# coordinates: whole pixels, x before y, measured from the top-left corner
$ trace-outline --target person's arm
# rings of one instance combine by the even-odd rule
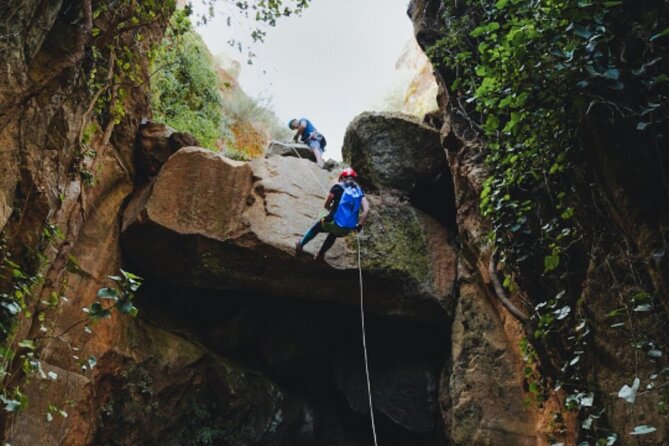
[[[332,205],[335,198],[335,197],[334,193],[330,192],[325,202],[324,207],[327,211],[331,210]]]
[[[363,196],[361,202],[362,212],[359,219],[359,228],[362,228],[365,224],[368,217],[368,215],[370,208],[369,202],[365,196]]]
[[[293,139],[296,143],[299,139],[299,138],[304,132],[306,128],[306,124],[304,121],[300,121],[299,124],[299,126]]]

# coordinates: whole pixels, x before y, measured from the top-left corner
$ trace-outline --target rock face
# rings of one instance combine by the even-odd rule
[[[630,404],[618,397],[619,390],[637,377],[651,389],[657,384],[658,371],[666,366],[666,360],[643,359],[629,343],[629,337],[620,330],[621,323],[643,327],[644,335],[667,347],[666,326],[669,271],[664,260],[669,204],[669,192],[663,179],[668,163],[665,155],[650,154],[658,143],[646,141],[633,128],[611,123],[606,110],[581,112],[580,120],[583,154],[571,168],[584,184],[576,184],[579,200],[575,213],[582,244],[570,258],[570,285],[559,284],[570,289],[582,318],[591,332],[590,346],[578,360],[588,363],[576,388],[593,393],[596,410],[582,409],[578,414],[559,409],[567,395],[557,392],[541,405],[531,404],[526,411],[520,409],[521,401],[535,398],[522,390],[536,382],[536,373],[549,380],[559,379],[560,371],[575,357],[563,351],[541,351],[529,362],[528,379],[523,374],[523,355],[517,348],[523,337],[532,341],[536,320],[525,327],[510,316],[487,285],[490,251],[486,237],[489,225],[479,212],[479,200],[483,181],[487,176],[484,164],[485,148],[449,100],[449,86],[453,84],[455,74],[434,62],[440,89],[439,101],[442,114],[438,119],[442,143],[447,150],[450,169],[454,181],[460,249],[458,282],[459,300],[452,329],[452,366],[443,371],[440,397],[449,445],[500,444],[540,445],[556,441],[569,445],[595,442],[588,416],[594,413],[603,428],[598,435],[605,438],[614,430],[617,436],[616,444],[627,445],[638,444],[658,445],[667,443],[667,418],[659,408],[663,397],[651,390],[640,394],[635,404]],[[441,38],[444,21],[453,27],[459,18],[444,15],[446,2],[434,0],[413,0],[408,8],[417,40],[425,50]],[[529,309],[555,292],[537,265],[521,265],[516,274],[520,285],[510,297],[514,302]],[[615,325],[617,308],[625,305],[623,296],[632,295],[641,288],[657,297],[654,309],[655,322],[637,313]],[[640,424],[652,425],[657,431],[642,438],[630,434]],[[452,8],[454,14],[472,17],[465,8]],[[556,428],[555,417],[558,413],[562,428]],[[535,343],[538,349],[545,348],[540,340]],[[635,152],[628,150],[633,139]]]
[[[143,346],[142,352],[120,351],[103,355],[98,364],[92,406],[86,409],[99,415],[99,426],[89,444],[157,444],[174,445],[193,444],[195,438],[206,438],[217,444],[279,444],[284,438],[290,438],[297,444],[310,441],[309,431],[314,429],[308,416],[311,410],[304,401],[289,394],[260,374],[249,371],[177,336],[144,324],[132,333],[134,341]]]
[[[68,1],[45,4],[28,0],[8,7],[17,13],[6,34],[20,36],[5,53],[0,102],[0,226],[3,230],[0,255],[8,251],[36,281],[15,333],[16,342],[34,339],[41,369],[24,382],[18,362],[12,366],[9,388],[18,384],[30,403],[21,413],[2,417],[2,441],[14,445],[169,444],[291,445],[362,446],[370,443],[368,416],[360,402],[361,345],[356,238],[339,239],[323,264],[314,264],[310,258],[324,238],[315,239],[302,257],[295,258],[293,242],[317,220],[327,191],[338,173],[318,170],[313,162],[283,155],[241,164],[200,148],[179,148],[196,142],[157,123],[141,124],[150,113],[145,83],[127,93],[121,123],[104,121],[90,127],[89,55],[92,43],[79,3]],[[368,196],[374,208],[361,242],[368,341],[375,381],[374,405],[379,431],[388,445],[443,444],[442,424],[438,412],[436,379],[446,359],[447,326],[456,304],[453,294],[456,262],[451,233],[436,219],[396,194],[380,190]],[[121,266],[146,277],[136,301],[141,313],[137,319],[116,315],[87,327],[84,311]],[[143,34],[145,44],[161,37],[163,23],[158,20]],[[82,49],[57,43],[76,41],[81,36]],[[3,292],[14,284],[0,277]],[[349,377],[338,385],[337,370]],[[143,66],[141,75],[148,79],[148,67]]]
[[[315,162],[315,157],[312,150],[304,144],[298,143],[285,143],[276,141],[272,141],[269,146],[266,155],[267,157],[276,156],[286,156],[295,157],[299,156],[295,152],[296,150],[301,158],[310,160]]]
[[[198,146],[199,142],[191,134],[177,132],[173,129],[162,124],[149,121],[141,126],[137,138],[135,152],[138,174],[138,176],[149,178],[154,177],[170,156],[181,148],[188,146]]]
[[[4,300],[23,274],[35,278],[15,329],[13,349],[40,361],[30,380],[24,380],[21,360],[11,363],[3,385],[11,389],[18,384],[30,403],[21,413],[1,416],[3,444],[23,445],[286,445],[363,446],[371,442],[361,339],[356,237],[340,238],[322,264],[310,260],[325,236],[315,239],[301,257],[294,254],[294,243],[319,217],[325,197],[338,172],[318,169],[312,161],[294,158],[289,147],[271,149],[278,155],[243,163],[191,145],[196,141],[155,123],[142,127],[141,118],[151,115],[144,83],[128,92],[121,122],[110,121],[86,138],[92,97],[88,84],[93,41],[90,25],[81,11],[89,2],[25,0],[4,5],[11,20],[0,24],[4,57],[0,72],[0,283]],[[537,397],[526,377],[551,364],[520,349],[528,329],[505,310],[490,284],[489,224],[479,213],[479,198],[485,173],[482,144],[462,133],[455,117],[448,112],[448,73],[441,71],[440,112],[429,119],[438,131],[400,115],[363,114],[350,125],[344,153],[365,184],[372,209],[368,225],[360,236],[367,343],[371,369],[373,406],[382,445],[519,445],[578,444],[583,419],[563,411],[564,395],[552,395],[541,407],[525,402]],[[666,367],[667,249],[667,199],[662,185],[655,181],[662,167],[645,144],[633,157],[620,143],[627,138],[598,121],[587,123],[589,180],[597,209],[585,202],[580,210],[588,251],[587,260],[577,265],[582,310],[591,324],[593,341],[586,378],[598,387],[594,397],[606,410],[600,418],[621,433],[617,445],[635,444],[628,434],[639,424],[653,425],[658,432],[638,439],[639,444],[667,444],[667,418],[656,411],[662,400],[662,369]],[[86,327],[83,311],[121,266],[146,278],[134,301],[141,310],[137,319],[116,315]],[[612,327],[611,305],[641,285],[653,292],[654,307],[636,328],[655,337],[657,344],[629,353],[630,338]],[[442,1],[416,0],[409,6],[418,41],[425,47],[440,35]],[[534,272],[525,270],[523,280],[536,286],[516,289],[509,298],[521,308],[544,285]],[[642,382],[635,407],[616,396],[624,384],[631,385],[634,375]],[[157,20],[143,32],[144,42],[160,38],[164,24]],[[22,272],[7,276],[7,251]],[[148,67],[141,65],[141,78],[148,79]],[[141,51],[131,32],[125,38]],[[650,356],[653,362],[636,362],[634,358]],[[3,318],[14,306],[0,306]]]
[[[405,200],[409,200],[413,206],[427,213],[455,233],[456,229],[455,217],[456,209],[454,198],[453,181],[439,133],[411,116],[394,113],[362,113],[353,120],[347,129],[342,150],[343,158],[354,167],[361,178],[361,182],[372,190],[383,190]]]
[[[225,289],[240,288],[261,293],[350,303],[356,303],[357,276],[355,239],[340,240],[328,254],[326,265],[314,265],[307,258],[294,258],[294,244],[317,220],[329,186],[336,182],[336,175],[318,169],[313,162],[280,156],[243,163],[230,160],[204,149],[186,147],[171,157],[159,174],[154,185],[135,197],[130,203],[124,217],[124,252],[139,271],[153,272],[166,280],[177,281],[201,288]],[[448,241],[447,231],[428,216],[406,204],[395,202],[387,203],[380,197],[369,197],[373,208],[368,229],[361,237],[363,266],[367,272],[369,310],[388,315],[409,315],[432,319],[450,306],[449,297],[455,273],[455,253]],[[311,253],[317,251],[324,236],[319,236],[306,250]]]
[[[392,189],[408,196],[412,195],[422,182],[428,182],[439,175],[448,172],[448,168],[445,153],[441,146],[438,132],[431,128],[421,124],[419,120],[408,115],[389,113],[363,113],[355,118],[348,127],[345,135],[342,153],[345,160],[356,168],[364,184],[373,189]]]

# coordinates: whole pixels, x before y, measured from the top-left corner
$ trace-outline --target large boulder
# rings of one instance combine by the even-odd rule
[[[337,242],[322,264],[314,263],[308,255],[295,257],[295,241],[318,220],[327,192],[337,176],[318,168],[313,162],[293,158],[275,157],[243,163],[228,159],[205,149],[185,147],[170,158],[151,187],[136,195],[129,204],[124,216],[123,246],[125,255],[137,272],[150,274],[168,281],[205,289],[242,290],[266,295],[325,300],[353,304],[358,302],[357,245],[354,235]],[[449,297],[455,274],[455,251],[449,243],[447,230],[429,216],[405,203],[379,196],[370,198],[372,209],[367,229],[360,237],[365,284],[366,301],[369,309],[380,314],[419,317],[429,319],[439,318],[452,301]],[[317,251],[325,235],[320,235],[305,249],[310,255]]]
[[[155,176],[163,165],[171,155],[183,147],[190,146],[198,146],[199,143],[195,137],[187,133],[177,132],[170,127],[156,122],[148,121],[141,126],[137,135],[135,153],[137,169],[140,177],[150,178]]]
[[[441,145],[439,132],[423,124],[417,118],[397,113],[372,113],[366,112],[358,116],[348,125],[342,150],[343,158],[356,169],[364,185],[373,190],[389,189],[394,190],[406,196],[411,196],[424,185],[432,182],[449,171],[445,152]]]

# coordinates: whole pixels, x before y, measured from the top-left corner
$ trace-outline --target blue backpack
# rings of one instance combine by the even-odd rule
[[[336,211],[334,215],[334,221],[337,226],[348,229],[355,229],[358,223],[358,213],[361,206],[361,202],[364,195],[360,187],[354,184],[347,185],[342,185],[344,189]]]

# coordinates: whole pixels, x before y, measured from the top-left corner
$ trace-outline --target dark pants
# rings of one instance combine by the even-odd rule
[[[327,222],[324,220],[319,220],[305,234],[299,244],[303,247],[313,239],[318,233],[327,232],[328,234],[318,254],[320,256],[324,256],[327,251],[332,247],[337,237],[344,236],[350,232],[350,229],[341,228],[333,222]]]

